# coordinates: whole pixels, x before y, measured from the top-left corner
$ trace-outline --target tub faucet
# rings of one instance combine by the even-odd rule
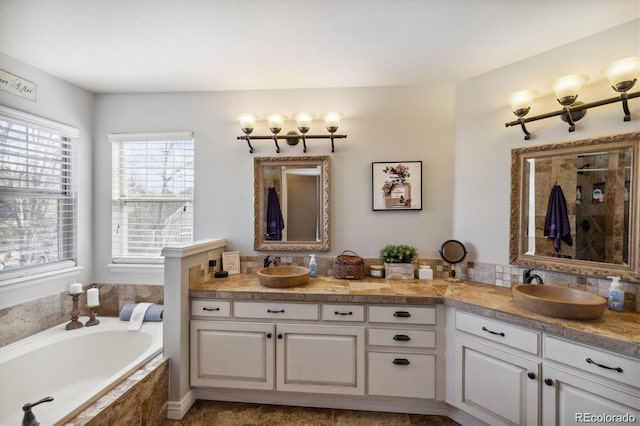
[[[34,403],[27,403],[22,407],[24,414],[22,421],[22,426],[38,426],[41,424],[37,420],[31,409],[35,406],[42,403],[47,402],[53,401],[55,399],[52,397],[46,397]]]
[[[272,266],[270,265],[277,266],[277,259],[272,257],[273,256],[269,255],[264,258],[264,268]]]
[[[531,274],[532,270],[525,270],[523,273],[523,281],[525,284],[529,284],[533,283],[534,280],[536,280],[538,284],[544,284],[542,278],[537,274]]]

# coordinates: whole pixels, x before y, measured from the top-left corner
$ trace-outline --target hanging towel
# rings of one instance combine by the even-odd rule
[[[159,322],[163,320],[164,305],[158,304],[150,304],[144,315],[144,321]],[[119,315],[120,320],[125,321],[129,321],[135,308],[140,304],[132,303],[124,305]]]
[[[554,257],[561,257],[561,241],[572,247],[572,240],[566,202],[564,195],[560,186],[556,184],[552,188],[549,200],[545,222],[544,231],[544,236],[554,241]]]
[[[275,188],[269,188],[268,191],[267,218],[267,234],[270,240],[278,241],[282,240],[282,231],[285,226],[277,193]]]

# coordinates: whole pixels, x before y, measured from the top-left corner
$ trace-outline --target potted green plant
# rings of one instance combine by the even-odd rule
[[[416,248],[408,245],[396,245],[388,244],[380,250],[380,257],[384,263],[385,271],[385,277],[388,279],[415,279],[415,264],[418,254]]]

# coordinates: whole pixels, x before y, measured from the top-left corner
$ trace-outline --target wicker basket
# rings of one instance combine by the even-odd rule
[[[364,278],[364,271],[365,271],[363,258],[359,257],[355,252],[346,249],[342,254],[336,257],[334,267],[335,277],[339,279],[353,279],[355,280]],[[348,252],[354,254],[352,255],[344,254]]]

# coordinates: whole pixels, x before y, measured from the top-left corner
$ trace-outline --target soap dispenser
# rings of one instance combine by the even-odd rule
[[[614,276],[608,276],[611,281],[610,286],[608,292],[608,306],[610,310],[617,311],[623,311],[624,303],[624,293],[621,288],[620,282],[620,277]]]
[[[309,268],[311,272],[310,275],[312,277],[316,277],[317,275],[317,265],[314,253],[310,255]]]

